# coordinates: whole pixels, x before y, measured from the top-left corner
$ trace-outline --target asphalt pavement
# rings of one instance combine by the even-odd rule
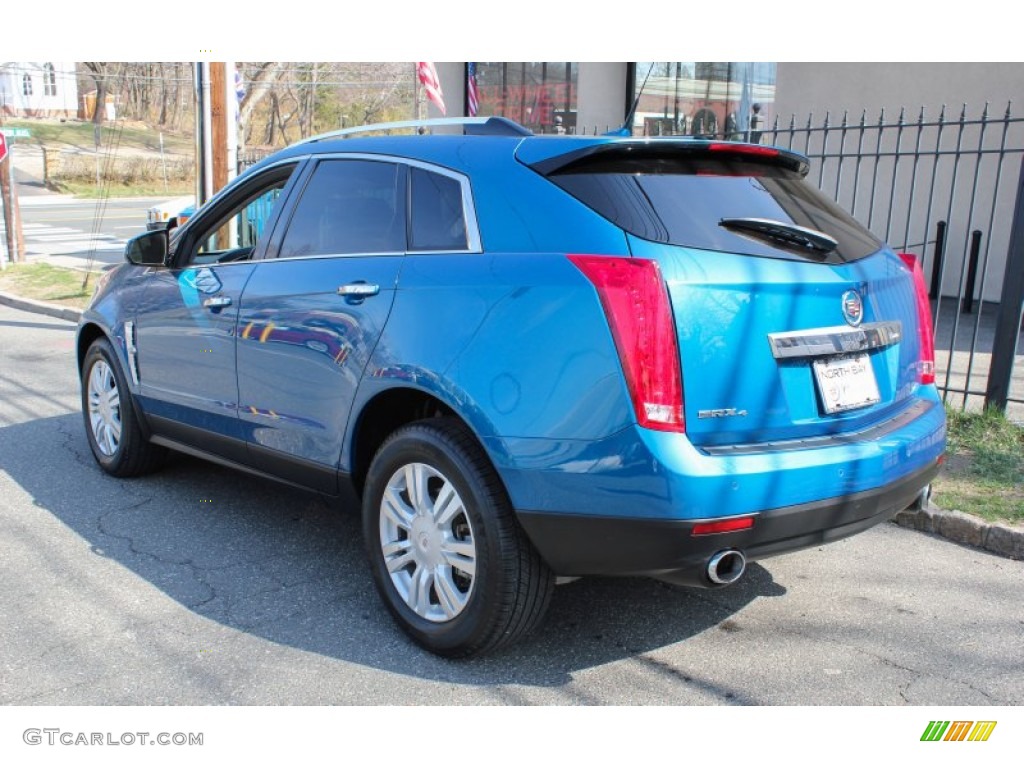
[[[534,638],[494,655],[466,662],[443,661],[418,649],[395,628],[375,593],[364,559],[357,515],[327,499],[181,456],[156,475],[121,481],[102,474],[90,455],[81,418],[70,322],[0,306],[0,606],[0,704],[363,704],[635,704],[1024,705],[1024,602],[1020,597],[1024,564],[888,523],[831,545],[753,564],[738,585],[714,592],[675,587],[644,579],[584,579],[558,588],[546,621]]]

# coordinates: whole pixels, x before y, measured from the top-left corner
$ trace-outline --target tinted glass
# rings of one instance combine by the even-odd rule
[[[399,167],[391,163],[356,160],[327,160],[319,163],[305,187],[295,209],[281,247],[279,258],[324,255],[405,252],[405,229],[398,191]]]
[[[832,201],[805,182],[797,172],[756,163],[695,159],[681,162],[651,163],[642,168],[610,164],[580,172],[560,173],[549,179],[631,234],[653,241],[702,249],[781,258],[805,258],[832,263],[855,260],[876,252],[883,244]],[[838,241],[838,247],[830,253],[810,253],[759,235],[720,226],[721,220],[732,218],[768,219],[820,231]]]
[[[411,168],[412,194],[410,250],[439,251],[464,250],[468,248],[461,184],[454,178],[416,168]]]
[[[190,264],[224,263],[249,259],[273,214],[277,202],[288,181],[292,167],[269,174],[274,180],[254,191],[240,204],[199,235],[198,244],[189,260]]]

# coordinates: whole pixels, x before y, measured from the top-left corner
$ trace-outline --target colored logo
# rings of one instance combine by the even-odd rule
[[[863,318],[863,303],[860,295],[857,291],[851,290],[843,294],[841,299],[843,315],[849,325],[855,327],[859,326]]]
[[[930,721],[920,740],[925,741],[988,741],[998,721]]]

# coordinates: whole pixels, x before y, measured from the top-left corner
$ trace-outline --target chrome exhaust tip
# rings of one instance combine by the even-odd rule
[[[710,582],[716,585],[730,585],[739,579],[745,571],[746,563],[746,558],[740,550],[731,549],[722,551],[716,554],[708,561],[706,575]]]

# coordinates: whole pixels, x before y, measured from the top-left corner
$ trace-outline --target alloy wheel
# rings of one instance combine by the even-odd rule
[[[113,371],[105,361],[98,360],[91,369],[88,379],[88,410],[89,422],[94,440],[101,453],[106,456],[114,456],[120,446],[122,430],[120,394]]]
[[[477,553],[473,530],[463,500],[454,485],[437,469],[425,463],[408,463],[398,468],[387,483],[380,505],[379,518],[380,541],[386,569],[395,588],[408,607],[422,618],[432,622],[451,621],[465,609],[472,594],[476,571]]]

